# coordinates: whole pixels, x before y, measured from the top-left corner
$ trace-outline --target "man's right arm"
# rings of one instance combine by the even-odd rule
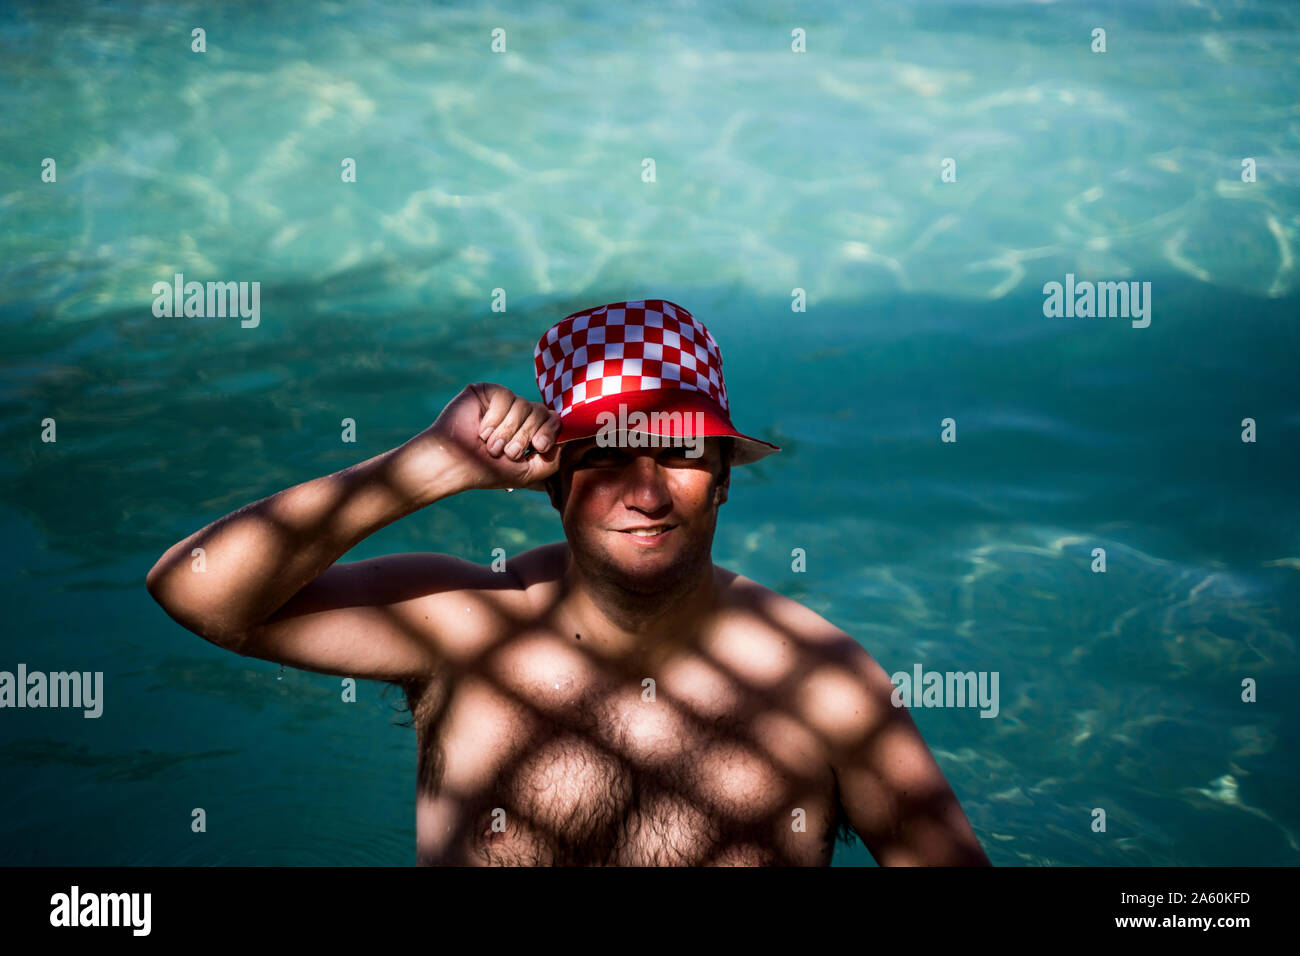
[[[445,554],[402,554],[337,565],[337,559],[374,531],[436,501],[467,489],[517,486],[554,471],[558,460],[552,447],[558,424],[542,405],[519,399],[502,387],[480,382],[463,390],[429,429],[397,448],[336,473],[299,484],[233,512],[175,544],[160,557],[145,579],[149,592],[176,622],[224,649],[317,672],[394,681],[431,671],[438,664],[426,596],[481,585],[481,567]],[[545,434],[553,454],[513,461],[489,450],[500,436],[528,443]],[[484,439],[478,434],[483,426],[495,429]]]
[[[319,672],[384,679],[374,667],[400,675],[423,671],[432,665],[431,646],[402,611],[418,594],[415,583],[423,578],[424,590],[445,586],[445,564],[456,560],[445,555],[397,555],[331,567],[339,557],[376,530],[461,489],[450,461],[430,472],[415,474],[402,446],[328,476],[296,485],[226,516],[170,547],[145,578],[150,595],[181,625],[225,649]]]

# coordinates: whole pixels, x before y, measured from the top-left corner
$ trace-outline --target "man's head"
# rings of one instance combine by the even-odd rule
[[[683,445],[642,448],[600,445],[594,437],[562,445],[559,470],[544,483],[552,504],[560,512],[573,558],[587,575],[636,593],[652,594],[670,591],[698,576],[709,565],[718,509],[727,499],[734,439],[726,436],[705,438],[703,454],[692,459]],[[669,526],[667,531],[656,537],[634,536],[629,529]]]
[[[534,348],[534,373],[543,404],[561,416],[561,457],[556,475],[544,485],[564,523],[572,558],[584,575],[655,601],[669,600],[680,583],[696,581],[712,567],[711,550],[718,507],[727,500],[731,465],[752,463],[781,448],[743,433],[733,425],[719,347],[707,328],[685,308],[662,298],[615,302],[573,313],[546,330]],[[607,441],[609,434],[689,438],[693,441],[639,447],[618,439],[616,448]],[[635,536],[633,529],[670,525],[664,534]],[[703,437],[704,455],[697,454]]]

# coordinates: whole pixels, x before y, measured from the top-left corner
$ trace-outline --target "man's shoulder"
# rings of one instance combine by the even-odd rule
[[[844,652],[847,648],[846,642],[860,648],[859,644],[846,632],[808,606],[795,599],[767,587],[754,580],[716,565],[722,590],[724,611],[743,616],[777,631],[786,633],[811,650],[834,651]]]
[[[536,585],[555,582],[561,578],[567,564],[568,548],[567,542],[560,541],[534,547],[518,554],[508,560],[507,567],[512,583],[521,590],[525,590]]]
[[[370,603],[390,603],[387,598],[421,601],[420,619],[429,623],[427,633],[442,655],[467,660],[507,634],[510,628],[535,616],[536,609],[547,605],[546,582],[554,580],[556,565],[563,572],[562,555],[556,545],[543,545],[507,558],[504,562],[491,557],[485,564],[450,554],[429,552],[404,554],[381,559],[380,574],[367,576],[361,584],[368,584],[371,590],[364,600]]]
[[[854,723],[868,716],[879,717],[894,688],[884,669],[858,640],[812,608],[744,576],[719,568],[721,581],[725,582],[724,616],[731,619],[736,640],[731,643],[736,659],[766,663],[774,675],[784,671],[787,679],[778,681],[798,704],[798,709],[824,727],[839,725],[851,717]]]

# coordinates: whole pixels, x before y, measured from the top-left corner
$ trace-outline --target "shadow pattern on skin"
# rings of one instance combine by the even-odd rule
[[[779,827],[790,827],[797,793],[824,795],[831,811],[817,819],[810,812],[806,831],[792,837],[819,841],[815,855],[819,865],[828,865],[836,842],[855,838],[840,802],[833,772],[820,779],[778,764],[747,726],[755,714],[778,714],[828,745],[823,736],[787,705],[804,679],[827,662],[805,655],[802,663],[761,687],[744,679],[703,650],[692,651],[740,690],[744,709],[718,717],[702,714],[657,683],[656,700],[641,707],[668,707],[690,727],[680,738],[691,743],[675,760],[648,761],[633,751],[627,732],[628,695],[641,693],[639,679],[595,681],[563,709],[544,709],[492,674],[517,640],[540,625],[497,606],[504,634],[474,657],[454,665],[507,702],[525,731],[511,743],[509,755],[494,766],[489,780],[471,789],[453,790],[445,785],[446,758],[436,734],[450,703],[448,674],[402,684],[419,741],[418,789],[421,799],[453,798],[462,810],[435,859],[420,850],[421,862],[445,865],[801,865],[775,844]],[[738,780],[752,779],[745,766],[775,786],[722,800],[705,784],[703,754],[732,754],[734,767],[724,758],[712,770],[739,770]],[[923,810],[932,801],[929,823],[943,828],[942,793],[910,795]],[[506,832],[491,833],[494,808],[505,810]],[[766,623],[795,641],[799,639],[764,612]],[[547,607],[542,626],[560,632]],[[569,646],[594,660],[596,656],[576,643]],[[858,741],[856,747],[870,748],[871,738]]]

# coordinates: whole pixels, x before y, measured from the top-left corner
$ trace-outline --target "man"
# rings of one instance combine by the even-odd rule
[[[893,707],[889,676],[853,638],[803,606],[711,562],[717,508],[728,499],[730,468],[780,450],[733,428],[716,341],[688,311],[664,299],[615,303],[569,315],[541,337],[534,358],[540,404],[489,382],[466,386],[430,427],[401,446],[333,475],[300,484],[225,517],[169,548],[148,575],[148,590],[178,623],[236,653],[323,673],[395,682],[406,691],[418,733],[417,859],[420,864],[828,865],[838,829],[852,827],[881,864],[989,865],[963,811],[905,708]],[[463,490],[544,488],[562,518],[566,541],[533,548],[496,570],[442,554],[404,554],[337,565],[337,559],[375,530]]]

